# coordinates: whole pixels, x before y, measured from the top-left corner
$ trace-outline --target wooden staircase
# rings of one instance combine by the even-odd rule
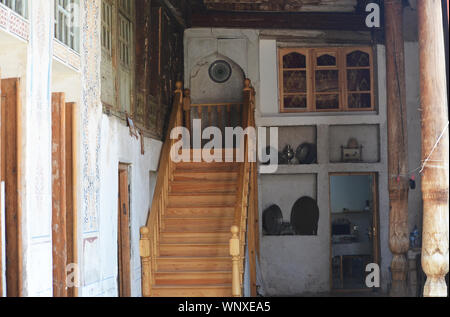
[[[251,173],[256,172],[254,163],[249,163],[247,159],[243,163],[207,162],[188,162],[174,163],[170,158],[170,149],[177,140],[167,139],[163,148],[155,192],[148,222],[141,230],[142,286],[144,297],[227,297],[242,295],[245,250],[248,210],[255,214],[255,204],[248,204],[251,183]],[[170,126],[175,127],[184,124],[188,126],[190,109],[185,105],[191,105],[181,92],[181,84],[178,84]],[[252,113],[243,115],[244,119],[252,117],[254,93],[247,80],[247,101],[242,112]],[[254,234],[257,226],[255,221],[255,226],[248,231]]]
[[[230,229],[233,224],[237,192],[239,164],[235,163],[184,163],[175,165],[174,178],[169,184],[169,196],[166,213],[163,222],[163,226],[159,248],[159,256],[156,260],[155,282],[152,296],[180,296],[184,297],[203,296],[217,297],[226,296],[232,296],[231,289],[232,273],[229,249]]]

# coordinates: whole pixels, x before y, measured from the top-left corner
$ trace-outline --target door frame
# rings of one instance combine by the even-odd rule
[[[119,164],[118,179],[118,237],[117,241],[118,245],[118,275],[119,297],[131,297],[131,251],[130,208],[131,204],[130,195],[130,165],[121,163]]]
[[[373,209],[373,236],[372,259],[373,263],[380,264],[380,247],[379,228],[380,224],[379,215],[379,181],[378,183],[379,173],[377,172],[372,172],[369,171],[365,172],[330,172],[328,176],[328,183],[329,193],[328,197],[329,201],[329,234],[330,232],[329,241],[329,261],[330,291],[337,292],[352,292],[356,291],[360,292],[365,291],[372,291],[372,289],[333,289],[332,252],[332,225],[331,212],[332,214],[331,205],[331,176],[372,176],[372,187]]]

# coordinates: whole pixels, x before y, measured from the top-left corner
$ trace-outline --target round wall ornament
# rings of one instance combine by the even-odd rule
[[[209,75],[211,79],[212,80],[217,83],[223,83],[227,82],[230,78],[232,74],[232,69],[229,63],[223,60],[219,60],[217,61],[216,61],[210,66],[209,71]]]

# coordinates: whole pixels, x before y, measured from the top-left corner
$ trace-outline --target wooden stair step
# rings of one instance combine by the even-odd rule
[[[211,180],[222,181],[226,180],[231,181],[237,181],[238,176],[238,172],[236,171],[225,172],[221,171],[222,172],[200,171],[192,170],[188,171],[174,171],[174,181],[189,180]]]
[[[160,256],[220,256],[228,256],[230,251],[229,250],[229,244],[193,244],[179,243],[177,244],[160,244]]]
[[[188,181],[175,181],[170,184],[170,193],[197,193],[195,192],[203,193],[236,193],[237,187],[237,183],[233,181],[210,181],[206,180],[202,181],[195,180],[195,181],[190,180]]]
[[[196,171],[194,170],[199,170],[226,171],[237,171],[239,168],[239,163],[230,163],[224,162],[220,163],[214,162],[210,163],[204,162],[199,163],[197,162],[190,162],[186,163],[184,162],[180,162],[182,163],[178,163],[174,166],[176,171],[191,170]]]
[[[186,243],[203,243],[207,244],[222,243],[228,243],[231,238],[231,232],[161,232],[161,238],[160,243],[179,243],[181,242]]]
[[[225,218],[168,218],[164,219],[164,232],[188,232],[192,231],[197,232],[229,232],[234,220],[234,217],[229,217]]]
[[[182,217],[187,218],[192,217],[196,218],[201,217],[205,218],[210,217],[234,217],[235,207],[190,207],[168,208],[165,214],[166,218],[178,218]]]
[[[227,284],[231,284],[232,278],[232,271],[225,271],[221,272],[219,271],[213,272],[207,271],[189,272],[185,272],[182,271],[178,272],[155,272],[155,285],[196,285]]]
[[[232,291],[231,284],[219,284],[215,285],[156,285],[152,287],[152,296],[157,297],[232,297]]]
[[[157,271],[173,272],[182,271],[226,271],[231,270],[232,263],[231,256],[226,257],[159,257],[156,259]]]
[[[187,194],[171,193],[170,192],[169,197],[168,207],[188,207],[192,206],[196,207],[213,206],[226,206],[230,207],[235,205],[236,199],[236,194],[218,194],[214,193],[206,194],[208,193],[199,194],[191,193]]]

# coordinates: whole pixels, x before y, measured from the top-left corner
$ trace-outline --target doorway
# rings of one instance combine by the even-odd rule
[[[125,164],[119,164],[119,188],[118,211],[118,267],[119,271],[118,275],[119,297],[131,297],[131,286],[130,263],[131,258],[130,251],[130,181],[130,173],[129,172],[130,166]]]
[[[331,265],[332,290],[373,290],[366,287],[366,266],[371,263],[379,263],[378,210],[377,173],[347,173],[345,174],[330,174],[330,221],[331,239],[330,243]]]

